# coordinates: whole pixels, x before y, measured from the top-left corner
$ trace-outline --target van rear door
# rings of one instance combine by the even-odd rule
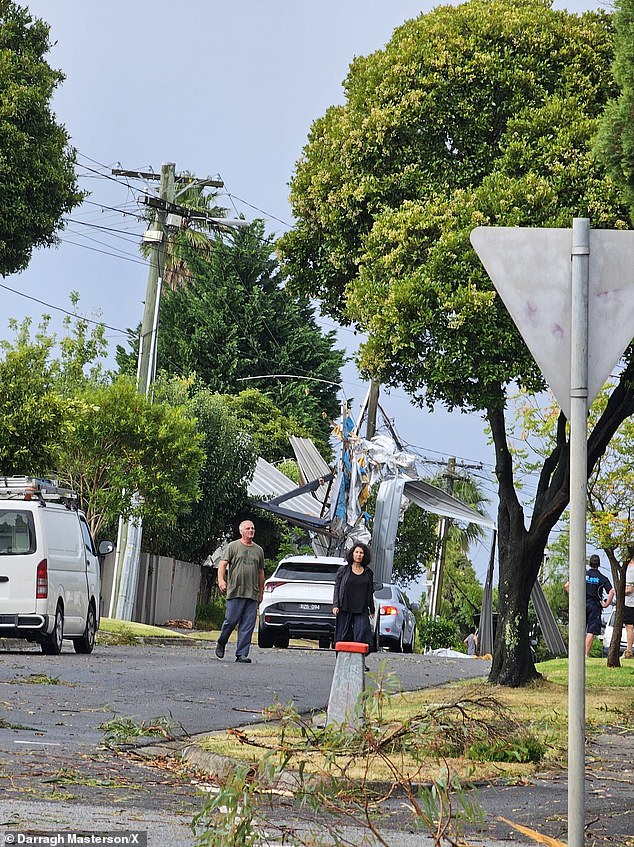
[[[9,507],[0,507],[0,614],[31,614],[35,612],[36,600],[37,542],[35,524],[31,510],[13,504]]]
[[[88,606],[86,582],[86,568],[83,542],[77,512],[60,505],[51,503],[40,509],[40,517],[47,544],[49,584],[49,595],[55,597],[62,597],[64,604],[64,632],[66,637],[83,632]]]

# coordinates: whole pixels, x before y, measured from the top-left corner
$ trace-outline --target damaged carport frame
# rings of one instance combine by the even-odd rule
[[[337,489],[335,476],[310,440],[292,436],[291,440],[302,478],[310,480],[299,486],[263,459],[259,458],[248,492],[257,507],[279,516],[310,533],[315,554],[342,554],[347,537],[335,520],[330,501],[336,499]],[[385,583],[391,582],[396,535],[404,497],[427,511],[442,517],[474,523],[492,529],[496,528],[493,521],[442,490],[422,480],[399,474],[381,480],[378,491],[371,544],[375,579]],[[540,585],[536,581],[531,597],[546,642],[553,655],[567,656],[567,649]],[[481,615],[481,652],[493,652],[492,611],[493,568],[491,561],[485,584]]]

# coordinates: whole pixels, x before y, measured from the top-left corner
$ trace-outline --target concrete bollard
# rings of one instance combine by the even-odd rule
[[[355,706],[365,687],[365,655],[368,651],[368,645],[360,642],[336,642],[335,649],[337,654],[327,711],[327,723],[346,724],[352,728],[358,727],[360,716],[355,714]]]

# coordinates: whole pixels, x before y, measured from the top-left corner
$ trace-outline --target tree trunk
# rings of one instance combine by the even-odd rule
[[[498,519],[498,543],[500,579],[498,620],[492,667],[489,677],[490,682],[516,687],[526,685],[538,676],[531,654],[528,627],[528,604],[533,585],[537,577],[550,532],[569,503],[569,445],[565,418],[562,412],[559,417],[555,448],[545,460],[541,471],[529,526],[526,530],[524,510],[517,496],[513,476],[512,456],[508,447],[504,416],[504,393],[500,385],[498,407],[486,410],[495,448],[499,498]],[[588,476],[594,468],[620,424],[634,412],[634,364],[632,350],[627,350],[630,359],[608,401],[606,408],[588,438]]]
[[[539,561],[536,567],[524,568],[526,560],[522,547],[512,547],[503,558],[500,550],[500,569],[498,619],[492,666],[488,681],[511,687],[521,687],[542,676],[536,670],[530,646],[528,623],[528,607],[531,589],[535,578],[532,573],[539,570]],[[514,576],[521,573],[520,580]]]
[[[615,606],[614,623],[611,642],[608,648],[607,663],[607,667],[612,668],[616,668],[621,667],[620,658],[620,648],[623,623],[623,618],[625,603],[625,587],[626,573],[628,562],[622,563],[619,562],[613,550],[605,550],[610,562],[613,584],[615,591],[615,598],[616,602]]]

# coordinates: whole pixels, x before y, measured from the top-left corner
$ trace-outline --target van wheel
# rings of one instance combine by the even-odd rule
[[[79,654],[89,654],[93,651],[95,643],[96,627],[96,617],[94,607],[91,602],[89,606],[84,634],[81,637],[73,639],[74,651]]]
[[[61,603],[58,603],[56,610],[53,632],[42,641],[41,648],[43,654],[50,655],[58,655],[62,652],[63,634],[63,624],[64,618]]]

